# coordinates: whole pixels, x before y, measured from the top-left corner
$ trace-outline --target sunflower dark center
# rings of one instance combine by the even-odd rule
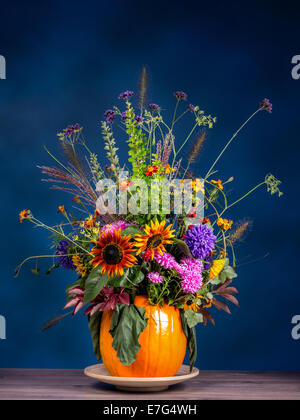
[[[162,244],[163,240],[163,238],[161,234],[156,234],[154,235],[148,239],[147,244],[147,248],[152,248],[152,249],[157,247]]]
[[[120,263],[122,260],[123,256],[123,252],[121,248],[118,245],[114,244],[108,244],[103,250],[103,251],[102,255],[105,262],[110,265],[114,265]]]

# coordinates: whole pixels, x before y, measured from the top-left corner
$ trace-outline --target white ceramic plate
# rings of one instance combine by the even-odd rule
[[[84,374],[105,383],[115,385],[117,389],[135,392],[156,392],[166,390],[171,385],[183,382],[195,377],[199,374],[199,370],[194,367],[191,373],[190,371],[190,367],[183,364],[174,377],[154,377],[150,378],[130,377],[118,377],[110,375],[103,364],[95,364],[84,369]]]

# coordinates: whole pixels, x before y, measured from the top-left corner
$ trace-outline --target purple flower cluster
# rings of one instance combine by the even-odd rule
[[[185,92],[181,91],[177,91],[174,93],[174,97],[178,100],[180,101],[181,100],[187,100],[187,94]]]
[[[72,258],[67,255],[69,249],[71,245],[68,241],[64,240],[60,241],[57,247],[55,254],[58,255],[62,255],[58,257],[58,261],[61,266],[66,269],[68,269],[75,270],[76,268],[72,261]]]
[[[113,110],[109,109],[104,113],[104,117],[109,124],[113,124],[112,123],[115,117],[115,112]]]
[[[142,123],[142,119],[141,116],[137,116],[136,115],[135,120],[137,123],[137,124],[141,124]]]
[[[270,101],[268,100],[270,99],[265,98],[260,104],[260,108],[265,110],[270,113],[272,113],[272,105]]]
[[[183,257],[180,263],[182,270],[180,275],[182,279],[181,284],[182,289],[186,293],[195,293],[201,288],[202,282],[202,275],[203,265],[201,261],[190,257]]]
[[[211,229],[205,225],[196,225],[189,229],[186,233],[184,240],[188,246],[193,256],[193,257],[197,258],[202,259],[208,256],[210,252],[214,249],[216,238]]]
[[[77,123],[74,125],[69,125],[65,130],[65,137],[69,137],[72,134],[79,131],[81,128],[81,126]]]
[[[159,111],[160,109],[159,105],[152,103],[153,104],[149,104],[149,106],[150,110],[155,111]]]
[[[196,107],[192,104],[190,104],[186,107],[188,108],[190,112],[194,112],[195,108]]]
[[[119,95],[119,99],[126,100],[126,101],[131,97],[135,94],[134,93],[133,91],[128,91],[128,90],[124,92]]]

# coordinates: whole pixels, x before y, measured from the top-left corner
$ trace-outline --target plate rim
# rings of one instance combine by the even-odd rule
[[[96,367],[102,366],[106,369],[103,363],[99,363],[88,366],[83,370],[85,375],[99,380],[103,379],[112,381],[117,382],[129,382],[133,383],[146,382],[159,382],[164,381],[168,382],[175,381],[182,381],[196,377],[200,372],[198,368],[194,367],[193,368],[192,372],[186,373],[188,374],[170,376],[168,377],[126,377],[112,376],[107,371],[107,375],[103,374],[96,374],[89,371],[89,369]],[[189,368],[189,365],[184,365],[184,364],[180,367],[185,367]]]

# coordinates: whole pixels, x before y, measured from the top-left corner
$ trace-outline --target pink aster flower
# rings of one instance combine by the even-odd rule
[[[163,282],[163,277],[157,272],[149,272],[147,276],[149,280],[153,283],[159,283]]]
[[[161,253],[163,254],[156,253],[154,257],[154,260],[160,264],[163,267],[167,269],[173,268],[180,272],[182,271],[181,267],[176,261],[174,257],[170,254],[166,252]]]
[[[121,228],[121,231],[129,226],[125,221],[119,220],[121,221],[111,223],[111,224],[106,225],[100,230],[106,233],[109,231],[112,233],[114,229],[118,229],[117,230]]]
[[[183,257],[180,264],[182,271],[180,274],[181,278],[182,278],[181,285],[182,288],[185,293],[196,293],[200,288],[202,284],[202,275],[203,265],[201,261],[190,257]]]

